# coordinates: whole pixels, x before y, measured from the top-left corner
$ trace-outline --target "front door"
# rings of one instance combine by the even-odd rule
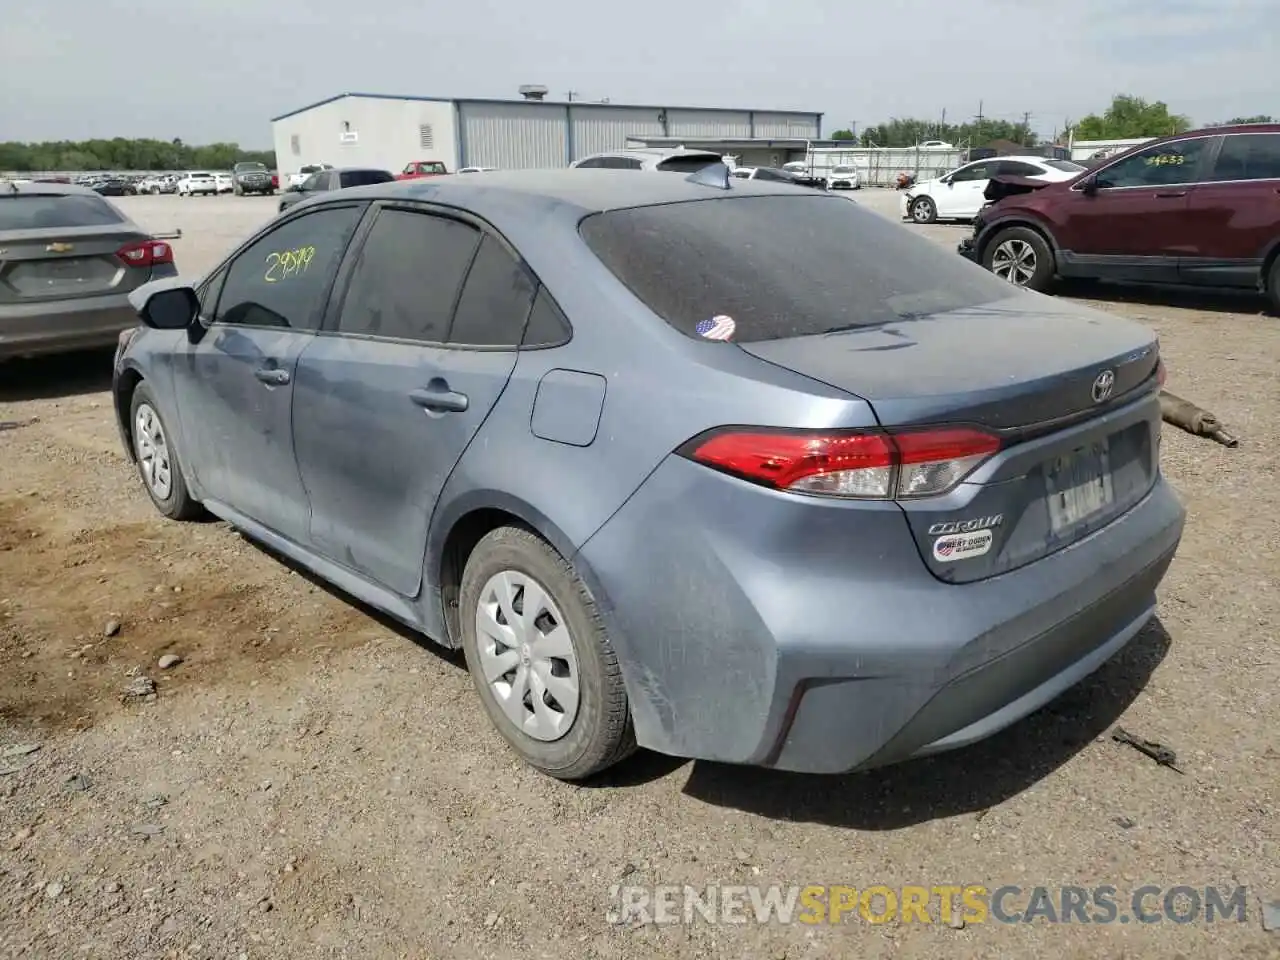
[[[1217,138],[1201,137],[1153,145],[1101,169],[1087,180],[1096,184],[1095,192],[1086,192],[1083,180],[1072,187],[1057,210],[1056,236],[1060,248],[1059,267],[1064,276],[1079,275],[1107,279],[1154,282],[1176,282],[1181,257],[1193,255],[1199,242],[1188,215],[1190,199]]]
[[[1280,133],[1241,133],[1226,136],[1211,171],[1190,197],[1188,219],[1198,243],[1197,249],[1181,260],[1180,275],[1183,282],[1249,288],[1256,288],[1266,256],[1280,239]]]
[[[969,219],[974,218],[985,203],[985,189],[998,164],[997,160],[993,158],[970,164],[955,171],[931,194],[936,198],[937,216],[946,219]]]
[[[175,386],[184,439],[191,448],[191,464],[205,498],[220,502],[295,542],[306,543],[310,513],[293,450],[291,426],[293,388],[298,358],[313,340],[335,272],[364,209],[360,204],[320,209],[285,222],[240,250],[219,275],[220,289],[204,336],[176,357]]]
[[[294,437],[302,479],[311,498],[311,540],[326,557],[407,598],[420,593],[428,525],[444,484],[507,384],[536,286],[530,274],[503,243],[468,221],[434,213],[420,206],[386,205],[380,211],[352,264],[341,299],[324,326],[332,333],[319,337],[299,361],[294,397]]]

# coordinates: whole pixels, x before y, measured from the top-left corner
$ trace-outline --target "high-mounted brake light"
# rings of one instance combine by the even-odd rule
[[[793,431],[764,428],[720,428],[693,439],[678,451],[681,455],[717,470],[772,488],[810,494],[859,499],[896,499],[935,496],[949,491],[1002,446],[1000,438],[984,431],[966,427],[938,427],[885,432],[851,431]]]
[[[173,263],[173,254],[171,246],[165,242],[154,240],[147,240],[128,244],[117,251],[117,256],[128,265],[134,267],[149,267],[160,264]]]

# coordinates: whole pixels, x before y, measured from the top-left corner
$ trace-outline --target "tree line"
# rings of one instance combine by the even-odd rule
[[[850,130],[839,130],[832,134],[832,139],[855,141],[863,147],[911,147],[928,140],[942,140],[956,145],[983,146],[995,140],[1004,140],[1030,147],[1038,146],[1042,139],[1028,124],[996,119],[985,119],[956,124],[912,118],[894,118],[886,122],[867,127],[857,136]],[[1057,143],[1065,143],[1069,136],[1079,141],[1110,140],[1163,136],[1184,132],[1194,126],[1188,116],[1172,112],[1165,101],[1149,101],[1130,94],[1117,94],[1103,113],[1088,115],[1075,122],[1067,121],[1061,131],[1055,131]],[[1213,122],[1205,126],[1247,123],[1280,122],[1268,114]]]
[[[188,145],[178,138],[170,140],[114,138],[79,141],[50,141],[34,143],[0,142],[0,171],[23,172],[167,170],[205,169],[228,170],[237,162],[254,161],[263,163],[270,169],[276,169],[275,152],[248,150],[235,143],[216,143],[204,145]]]

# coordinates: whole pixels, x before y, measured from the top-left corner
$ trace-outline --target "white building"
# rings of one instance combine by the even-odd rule
[[[578,101],[558,102],[544,100],[545,88],[522,88],[522,100],[473,99],[465,100],[346,92],[272,119],[275,158],[282,178],[309,163],[327,163],[336,166],[371,166],[399,172],[411,161],[443,161],[451,172],[463,166],[487,166],[502,169],[567,166],[571,161],[595,153],[624,147],[634,138],[745,139],[772,138],[813,141],[821,136],[822,113],[814,112],[634,105]]]

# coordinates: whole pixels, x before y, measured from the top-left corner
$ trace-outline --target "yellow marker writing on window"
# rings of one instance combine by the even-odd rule
[[[314,246],[303,246],[296,249],[269,253],[265,259],[266,269],[264,276],[265,282],[274,283],[306,272],[316,253]]]

